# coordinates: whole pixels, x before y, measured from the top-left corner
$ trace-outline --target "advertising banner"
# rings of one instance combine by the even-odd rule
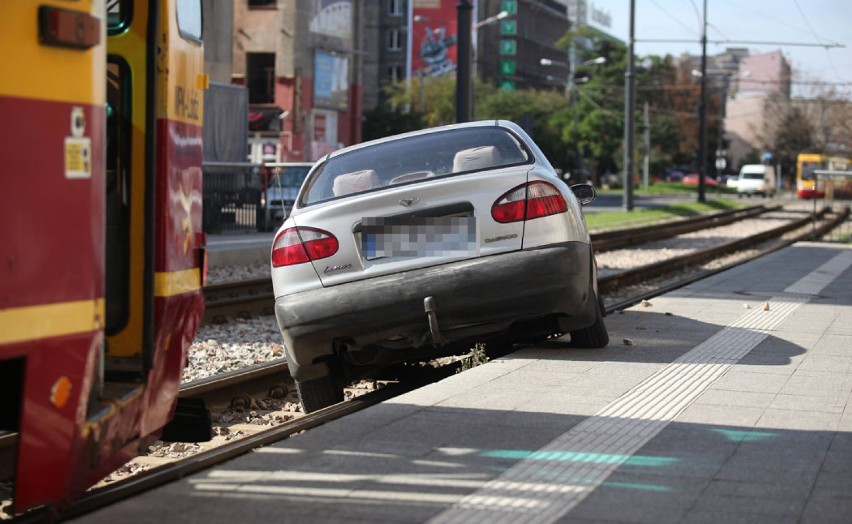
[[[349,0],[311,0],[311,17],[309,27],[312,33],[335,37],[343,40],[346,46],[352,46],[352,2]]]
[[[347,111],[349,103],[348,75],[349,61],[348,56],[339,56],[316,50],[314,62],[314,75],[313,106],[318,107]]]
[[[414,0],[409,23],[411,38],[411,69],[408,76],[439,76],[454,72],[457,64],[457,8],[458,0]]]

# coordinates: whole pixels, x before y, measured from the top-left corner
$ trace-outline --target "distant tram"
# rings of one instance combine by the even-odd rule
[[[848,158],[818,154],[801,153],[797,156],[796,173],[796,194],[799,199],[830,198],[847,199],[852,197],[852,179],[841,177],[817,177],[815,171],[819,170],[838,171],[848,171],[852,165]]]
[[[0,112],[3,116],[0,162],[3,190],[0,195],[0,435],[16,442],[14,511],[18,514],[40,505],[60,510],[72,499],[138,453],[157,437],[175,415],[182,371],[192,339],[203,316],[204,236],[201,230],[203,93],[208,81],[203,72],[201,0],[43,0],[39,1],[5,0],[0,3]]]

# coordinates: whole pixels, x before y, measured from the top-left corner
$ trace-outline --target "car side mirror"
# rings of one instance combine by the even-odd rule
[[[596,199],[597,193],[593,185],[586,184],[577,184],[570,186],[570,188],[581,205],[587,205],[591,203]]]

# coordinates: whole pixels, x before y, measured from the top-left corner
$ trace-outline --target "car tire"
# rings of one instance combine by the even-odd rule
[[[570,337],[569,346],[579,348],[591,348],[595,349],[607,346],[609,342],[609,335],[603,318],[604,312],[602,301],[599,299],[594,323],[591,326],[570,332]]]
[[[301,406],[304,413],[310,413],[343,401],[343,392],[342,388],[337,387],[331,377],[327,375],[319,378],[303,381],[296,381],[296,386],[300,399]]]

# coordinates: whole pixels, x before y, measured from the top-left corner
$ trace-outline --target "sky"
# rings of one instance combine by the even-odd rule
[[[836,86],[848,99],[852,98],[852,0],[707,0],[707,55],[711,56],[722,52],[728,47],[747,47],[753,55],[781,50],[793,69],[793,95],[810,96],[815,88],[805,82],[818,81],[843,84]],[[635,0],[635,51],[637,56],[670,54],[676,57],[684,53],[701,55],[701,23],[704,0]],[[628,42],[630,0],[589,0],[589,5],[610,14],[612,23],[609,33]],[[793,44],[838,44],[845,47],[812,47]],[[685,41],[660,43],[642,41],[660,39]],[[749,42],[773,42],[770,44],[758,44]],[[721,40],[729,41],[725,43],[714,43]]]

